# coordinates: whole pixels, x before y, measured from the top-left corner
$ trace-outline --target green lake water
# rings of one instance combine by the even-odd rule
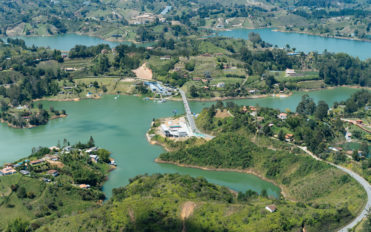
[[[291,48],[296,48],[296,51],[301,51],[306,52],[316,51],[322,53],[326,49],[330,52],[343,52],[355,57],[359,57],[360,59],[364,60],[371,57],[371,42],[362,41],[354,40],[333,38],[290,32],[284,32],[274,31],[271,29],[266,28],[262,29],[235,29],[228,31],[221,31],[216,34],[218,35],[227,37],[247,39],[250,32],[255,32],[260,34],[262,40],[277,46],[281,48],[286,47],[286,44],[289,44]]]
[[[267,42],[282,48],[288,44],[297,51],[309,52],[314,51],[322,52],[326,49],[331,52],[344,52],[350,55],[363,59],[371,58],[371,42],[353,40],[332,38],[296,33],[290,33],[274,31],[268,28],[262,29],[236,29],[229,31],[223,31],[217,32],[217,35],[228,37],[237,38],[248,39],[248,33],[252,31],[259,33],[262,39]],[[53,49],[58,49],[66,51],[79,44],[89,46],[105,43],[113,47],[114,47],[121,43],[115,42],[111,42],[95,37],[73,34],[64,34],[66,35],[48,36],[44,36],[16,37],[25,40],[27,46],[33,46],[31,45],[49,47]],[[151,42],[138,45],[141,46],[150,46]],[[129,42],[122,42],[122,44],[132,44]]]
[[[157,118],[171,116],[174,109],[181,113],[185,113],[181,102],[170,101],[161,104],[148,101],[132,96],[120,96],[116,101],[113,96],[104,96],[101,100],[85,100],[78,102],[43,102],[45,108],[52,105],[57,109],[65,109],[69,115],[65,118],[51,120],[47,125],[29,129],[13,129],[4,124],[0,124],[0,164],[13,161],[30,154],[32,147],[39,146],[49,146],[56,145],[59,140],[62,144],[64,137],[72,143],[88,140],[89,136],[93,136],[98,146],[111,150],[113,158],[118,162],[118,168],[110,173],[109,179],[104,186],[104,192],[109,197],[113,188],[128,184],[128,179],[140,174],[165,173],[175,173],[188,174],[195,177],[200,176],[207,178],[210,182],[226,186],[237,191],[245,191],[249,189],[260,192],[265,188],[270,196],[278,196],[280,191],[278,187],[255,176],[240,173],[228,172],[206,171],[197,169],[178,167],[174,165],[154,163],[154,159],[164,151],[160,146],[154,146],[149,144],[146,139],[145,134],[148,129],[153,118]],[[298,92],[287,98],[271,98],[236,100],[234,102],[242,104],[267,106],[283,110],[287,108],[294,110],[304,92]],[[324,100],[330,104],[336,101],[344,100],[357,90],[343,87],[335,89],[309,92],[310,96],[316,100]],[[195,112],[200,112],[204,107],[209,106],[213,102],[190,102],[191,109]]]

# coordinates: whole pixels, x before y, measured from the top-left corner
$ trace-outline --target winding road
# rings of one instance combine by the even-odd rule
[[[347,232],[353,228],[366,217],[369,212],[371,212],[371,185],[362,177],[356,173],[348,169],[343,167],[321,159],[316,156],[305,147],[296,146],[308,154],[313,158],[317,160],[325,162],[339,169],[348,174],[353,178],[361,185],[362,185],[365,190],[367,194],[367,202],[364,208],[359,215],[355,218],[349,223],[337,231],[342,232]],[[201,133],[198,129],[196,125],[192,114],[185,94],[183,90],[179,89],[179,91],[182,97],[186,113],[186,116],[193,133],[201,135]],[[203,135],[207,138],[212,139],[214,137],[210,135]]]
[[[339,169],[348,174],[353,178],[361,185],[362,185],[365,190],[367,194],[367,202],[364,208],[360,214],[349,223],[337,231],[342,232],[347,232],[351,229],[353,228],[366,217],[367,217],[368,212],[371,212],[371,185],[362,177],[356,173],[348,169],[330,162],[325,161],[321,159],[316,156],[305,147],[297,146],[301,149],[315,159],[318,160],[325,162]]]

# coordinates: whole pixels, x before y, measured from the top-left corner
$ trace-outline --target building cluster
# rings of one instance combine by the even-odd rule
[[[0,176],[6,176],[16,174],[18,169],[20,174],[25,175],[30,175],[32,168],[29,167],[37,168],[46,163],[50,163],[54,167],[63,167],[63,163],[59,161],[60,154],[68,154],[73,151],[77,151],[81,154],[88,154],[92,162],[97,163],[100,157],[95,153],[100,149],[97,147],[93,147],[86,149],[78,149],[71,146],[67,146],[60,148],[56,146],[51,146],[53,147],[49,147],[50,152],[39,159],[31,160],[26,159],[20,162],[11,164],[5,164],[3,169],[0,169]],[[41,178],[41,180],[48,183],[52,182],[51,178],[59,176],[58,170],[47,167],[50,167],[46,165],[42,167],[42,173],[44,173],[44,177]],[[83,189],[87,189],[91,186],[82,184],[83,185],[76,186]],[[116,163],[114,159],[110,158],[110,165],[116,166]]]
[[[165,96],[170,96],[177,90],[175,89],[164,85],[159,82],[148,82],[147,80],[144,84],[149,90],[156,94],[159,94]]]
[[[166,18],[164,16],[173,8],[170,6],[166,6],[161,12],[159,15],[157,15],[150,13],[146,13],[138,15],[135,16],[130,19],[132,20],[129,20],[129,23],[135,25],[140,25],[145,24],[152,23],[156,22],[157,19],[160,23],[166,22]]]
[[[163,15],[155,15],[151,13],[146,13],[142,14],[132,17],[130,21],[129,19],[129,23],[133,25],[141,25],[150,23],[154,23],[157,20],[162,23],[166,21],[166,18],[163,17]]]
[[[180,117],[182,118],[172,119],[174,120],[169,120],[160,125],[162,133],[166,137],[173,137],[177,138],[182,137],[187,137],[192,135],[191,129],[188,126],[184,117]]]

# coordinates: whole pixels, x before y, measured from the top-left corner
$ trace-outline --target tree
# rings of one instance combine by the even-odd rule
[[[18,187],[17,193],[17,197],[23,199],[21,198],[25,198],[27,195],[25,188],[23,186],[19,188]]]
[[[90,136],[88,143],[87,142],[88,147],[94,147],[95,146],[95,142],[92,136]]]
[[[1,107],[0,105],[1,109],[1,111],[4,112],[8,110],[9,108],[8,104],[4,101],[2,100],[0,103]]]
[[[269,89],[273,87],[272,86],[276,83],[277,83],[277,82],[273,76],[272,75],[268,75],[268,76],[265,80],[265,82]]]
[[[361,147],[360,145],[360,150],[361,150],[364,156],[368,156],[367,155],[369,152],[368,144],[366,142],[362,142]]]
[[[198,97],[198,95],[196,87],[193,85],[190,87],[190,93],[191,97]]]
[[[302,100],[301,101],[298,105],[296,109],[297,113],[307,115],[311,115],[315,112],[316,106],[316,105],[312,98],[308,97],[310,96],[306,94],[302,96]]]
[[[251,32],[248,34],[248,39],[255,44],[256,43],[261,43],[262,41],[262,40],[259,33]]]
[[[20,218],[17,218],[9,223],[5,231],[8,232],[25,232],[30,231],[29,226],[29,222],[24,220]]]
[[[109,155],[110,157],[110,152],[104,149],[100,149],[97,152],[98,157],[99,155],[99,159],[103,162],[108,163],[110,162]]]
[[[327,117],[328,112],[329,108],[328,104],[327,103],[323,101],[319,101],[314,114],[316,118],[321,119],[319,120],[323,120],[326,116]]]
[[[263,127],[263,131],[264,135],[268,136],[272,136],[273,134],[273,133],[270,126],[267,124]]]
[[[261,193],[261,196],[264,197],[268,197],[268,194],[266,189],[263,189]]]
[[[185,69],[189,71],[194,71],[195,66],[195,62],[194,61],[190,61],[190,62],[185,63]]]
[[[218,100],[216,103],[216,108],[222,109],[223,107],[224,109],[224,105],[222,101]]]
[[[278,134],[278,139],[282,141],[286,140],[285,139],[285,132],[284,134],[283,130],[280,130]]]
[[[355,149],[352,154],[352,158],[356,161],[360,161],[360,158],[357,151]]]

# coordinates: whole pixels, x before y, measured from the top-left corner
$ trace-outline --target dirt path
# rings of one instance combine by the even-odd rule
[[[181,213],[181,218],[183,221],[183,227],[182,232],[186,232],[185,219],[186,219],[192,215],[194,211],[194,209],[196,205],[194,202],[188,201],[186,202],[185,202],[182,208]]]

